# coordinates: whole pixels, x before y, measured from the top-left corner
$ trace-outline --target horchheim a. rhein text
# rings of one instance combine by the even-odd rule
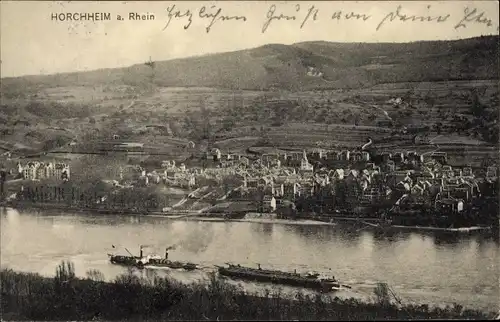
[[[112,14],[108,12],[97,12],[93,13],[75,12],[70,13],[51,13],[51,21],[108,21],[112,20]],[[155,20],[155,15],[150,13],[145,13],[129,12],[128,15],[124,15],[130,20]],[[118,14],[116,16],[116,20],[123,20],[122,15]]]

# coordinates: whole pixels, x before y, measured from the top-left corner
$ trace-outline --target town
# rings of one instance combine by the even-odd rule
[[[414,151],[377,151],[369,138],[367,143],[357,149],[333,150],[317,149],[298,151],[279,151],[254,155],[225,152],[215,148],[204,152],[194,153],[182,163],[178,164],[173,160],[163,160],[160,167],[130,165],[118,167],[115,178],[102,178],[101,188],[82,184],[72,184],[69,165],[64,163],[30,161],[24,164],[18,162],[15,168],[7,169],[9,175],[33,182],[23,186],[16,194],[9,196],[9,201],[20,205],[28,203],[38,205],[59,204],[81,208],[117,211],[176,213],[205,215],[224,214],[224,218],[237,218],[249,213],[271,213],[280,218],[319,218],[323,220],[335,217],[384,218],[403,225],[466,226],[491,223],[498,191],[497,165],[492,164],[484,169],[477,168],[449,166],[446,152],[432,151],[420,154]],[[178,199],[174,200],[162,188],[173,188],[185,192]]]

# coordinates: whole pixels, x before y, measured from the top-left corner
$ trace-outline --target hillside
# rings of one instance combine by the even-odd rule
[[[496,36],[489,36],[453,41],[428,41],[408,43],[348,43],[308,42],[289,45],[272,44],[252,49],[204,56],[156,62],[154,76],[150,67],[143,64],[134,65],[126,68],[107,69],[85,72],[40,76],[34,76],[2,79],[2,94],[8,95],[16,92],[16,88],[38,88],[60,86],[94,86],[102,84],[125,85],[143,88],[153,80],[157,86],[194,87],[216,87],[221,88],[263,90],[274,89],[303,90],[333,88],[359,88],[384,83],[450,80],[498,79],[498,41]],[[314,68],[312,75],[308,75],[308,68]]]
[[[416,150],[429,151],[435,149],[433,144],[415,144],[415,133],[422,137],[417,141],[438,140],[440,145],[446,145],[458,155],[465,151],[474,151],[476,162],[493,153],[492,144],[498,143],[498,50],[497,37],[481,37],[456,41],[424,42],[401,44],[386,44],[310,42],[287,45],[271,44],[252,49],[155,63],[155,71],[143,64],[122,68],[43,76],[30,76],[2,79],[0,115],[0,154],[26,155],[55,150],[94,151],[116,137],[123,141],[144,143],[144,151],[159,153],[149,161],[158,163],[161,159],[179,157],[187,153],[187,142],[194,141],[199,151],[213,144],[225,150],[244,152],[249,147],[301,149],[311,147],[358,147],[370,137],[377,141],[377,147],[393,149],[405,146]],[[396,97],[402,103],[394,104]]]

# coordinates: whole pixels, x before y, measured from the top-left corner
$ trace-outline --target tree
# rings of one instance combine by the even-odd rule
[[[471,93],[470,102],[471,100],[471,106],[470,108],[471,114],[475,116],[476,117],[480,117],[483,113],[485,108],[481,103],[479,100],[479,98],[476,90],[473,90]]]
[[[439,135],[441,134],[442,124],[441,122],[437,122],[435,125],[437,134]]]
[[[44,143],[42,148],[44,151],[48,151],[59,147],[65,145],[67,141],[67,138],[60,136],[57,137],[49,140]]]
[[[222,124],[222,129],[229,132],[230,131],[233,129],[235,123],[234,119],[230,117],[227,117],[223,119]]]

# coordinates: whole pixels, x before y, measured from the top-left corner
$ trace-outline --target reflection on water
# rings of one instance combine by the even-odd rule
[[[336,277],[354,287],[352,291],[363,296],[371,295],[374,287],[378,281],[386,282],[406,301],[434,303],[448,303],[457,302],[469,307],[493,308],[498,305],[499,288],[498,284],[499,250],[498,243],[491,239],[474,236],[461,237],[414,233],[377,233],[364,229],[346,229],[340,226],[286,225],[262,223],[176,221],[154,217],[91,215],[50,212],[20,212],[10,209],[0,209],[1,219],[1,264],[17,270],[32,271],[51,276],[62,259],[74,261],[77,274],[84,275],[90,269],[98,269],[111,278],[127,270],[110,264],[106,254],[116,251],[126,255],[125,247],[132,253],[138,253],[140,244],[149,246],[147,251],[163,255],[166,247],[176,245],[169,255],[173,259],[179,259],[198,263],[206,267],[231,262],[255,267],[259,263],[266,267],[290,270],[307,271],[313,270]],[[167,272],[183,280],[190,281],[203,277],[201,273]]]

